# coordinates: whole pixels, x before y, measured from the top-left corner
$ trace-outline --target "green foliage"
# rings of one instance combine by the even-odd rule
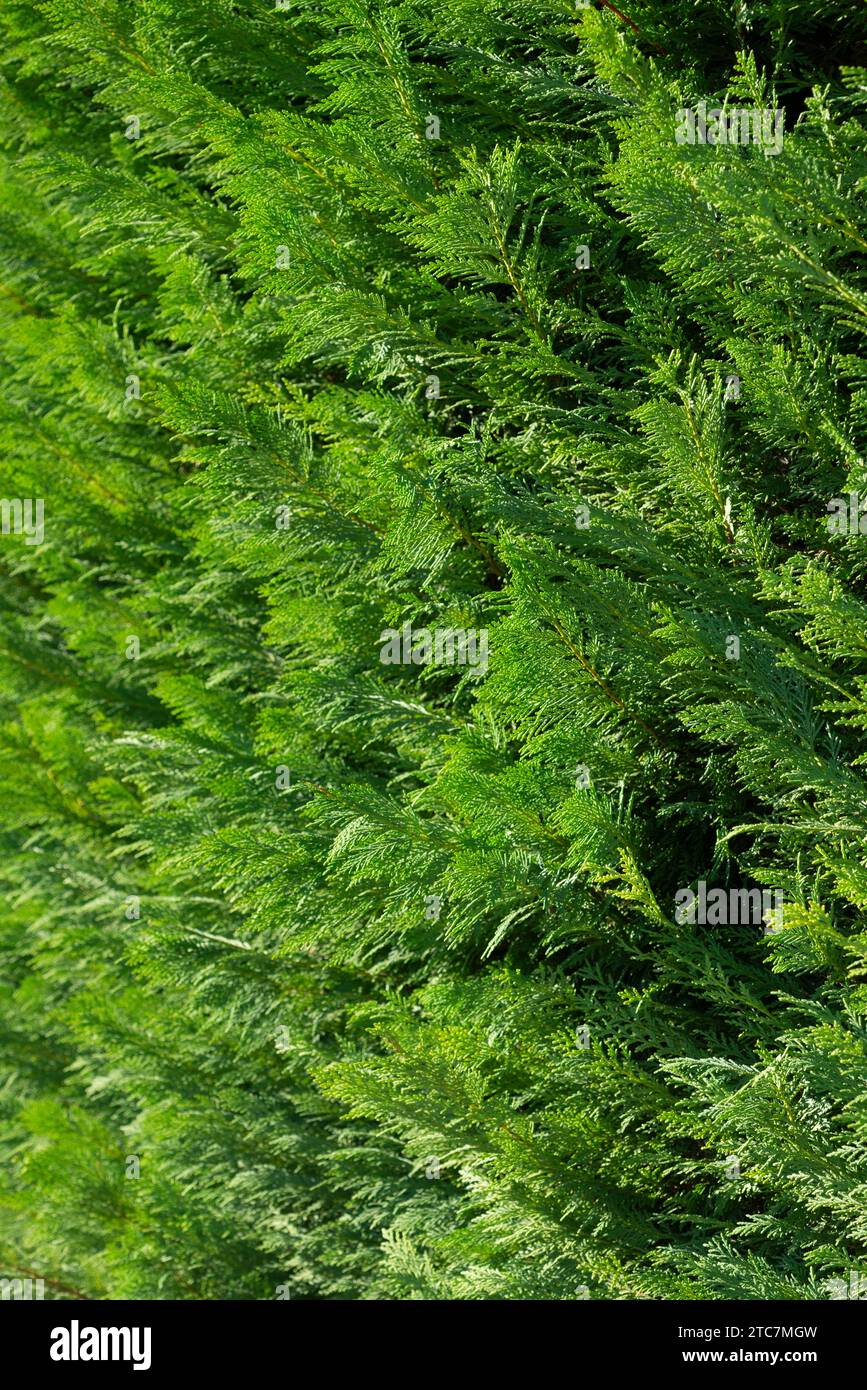
[[[867,491],[865,13],[860,0],[633,0],[628,14],[556,0],[287,0],[139,0],[7,0],[0,21],[0,360],[4,498],[44,500],[44,536],[0,535],[0,878],[0,1263],[4,1276],[38,1274],[51,1297],[203,1299],[809,1299],[867,1269],[867,930],[867,630],[863,534],[829,532],[828,502]],[[676,115],[704,99],[709,107],[786,109],[783,149],[677,143]],[[783,893],[776,925],[679,921],[675,893],[698,885]],[[488,659],[459,665],[380,660],[387,631],[487,632]]]

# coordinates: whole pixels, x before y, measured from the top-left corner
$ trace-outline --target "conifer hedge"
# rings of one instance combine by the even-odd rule
[[[5,0],[0,15],[0,372],[2,384],[0,1000],[0,1275],[43,1278],[47,1297],[199,1299],[816,1299],[867,1280],[867,464],[867,139],[867,10],[861,0],[623,0],[403,0]]]

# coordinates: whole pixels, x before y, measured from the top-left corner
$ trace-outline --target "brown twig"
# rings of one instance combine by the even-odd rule
[[[621,11],[608,0],[600,0],[603,7],[611,11],[619,18],[630,26],[637,35],[644,37],[638,25],[628,16]],[[669,52],[664,48],[653,40],[648,40],[658,51],[665,56],[670,56]]]

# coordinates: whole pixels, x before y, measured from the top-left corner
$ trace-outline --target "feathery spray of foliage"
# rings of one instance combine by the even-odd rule
[[[866,492],[867,13],[860,0],[630,0],[629,15],[561,0],[238,0],[5,0],[0,108],[0,339],[4,499],[44,499],[44,536],[2,535],[0,1273],[44,1277],[48,1295],[105,1298],[809,1298],[867,1268],[867,851],[867,540],[828,533],[828,499]],[[786,111],[783,149],[677,143],[676,114],[707,105]],[[784,893],[777,927],[680,922],[674,895],[699,884]],[[382,664],[380,634],[404,626],[488,632],[487,664]]]

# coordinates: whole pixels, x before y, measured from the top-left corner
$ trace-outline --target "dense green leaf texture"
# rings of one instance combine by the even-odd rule
[[[0,1276],[44,1278],[47,1297],[206,1299],[808,1299],[867,1277],[867,541],[857,511],[867,500],[867,12],[861,0],[627,0],[628,12],[564,0],[41,0],[5,0],[0,21],[0,344],[3,528],[0,538],[0,902]],[[784,114],[780,144],[678,142],[679,109]],[[783,902],[760,920],[681,920],[676,895],[699,886]],[[404,631],[473,635],[457,661],[380,659]],[[845,527],[829,527],[831,499],[845,499]]]

